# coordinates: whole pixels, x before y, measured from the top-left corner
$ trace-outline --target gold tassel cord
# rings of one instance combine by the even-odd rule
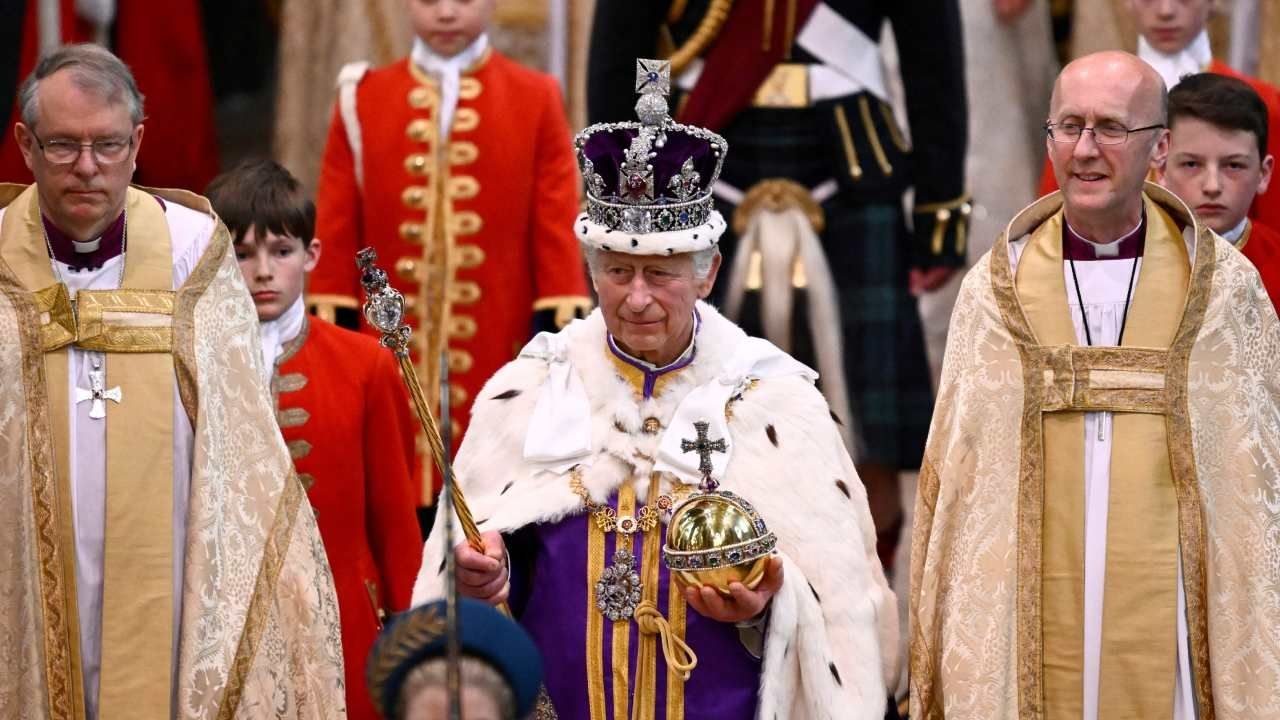
[[[651,601],[645,600],[635,607],[634,617],[641,632],[658,635],[661,641],[664,656],[668,666],[684,679],[688,679],[692,671],[697,665],[697,655],[686,642],[674,634],[668,621]]]

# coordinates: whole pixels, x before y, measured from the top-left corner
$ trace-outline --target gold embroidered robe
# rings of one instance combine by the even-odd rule
[[[0,508],[0,704],[0,718],[76,719],[85,717],[78,628],[71,491],[68,474],[66,349],[69,344],[108,353],[108,386],[120,380],[126,396],[107,407],[107,514],[101,717],[233,718],[238,717],[345,718],[339,626],[333,582],[318,532],[277,427],[263,382],[256,315],[221,222],[190,277],[176,289],[168,279],[169,226],[159,204],[148,193],[130,188],[127,204],[132,243],[125,257],[122,290],[78,294],[76,314],[47,261],[34,187],[0,185],[0,362]],[[169,449],[151,439],[150,419],[172,413],[171,380],[151,381],[145,373],[166,366],[193,431],[178,649],[171,648],[171,539],[167,505],[150,513],[156,494],[169,503]],[[167,201],[212,217],[205,199],[179,191],[156,191]],[[128,405],[155,410],[138,425],[110,419]],[[119,624],[137,630],[119,645]],[[141,469],[131,475],[116,472],[120,464]]]
[[[1280,325],[1255,270],[1231,245],[1198,223],[1182,203],[1161,187],[1146,185],[1147,223],[1185,228],[1173,246],[1187,245],[1181,286],[1136,292],[1129,322],[1140,329],[1142,317],[1173,316],[1174,327],[1165,346],[1090,348],[1049,340],[1044,317],[1061,314],[1049,324],[1070,323],[1061,271],[1056,285],[1026,286],[1010,265],[1011,244],[1025,243],[1021,263],[1036,247],[1048,253],[1060,237],[1042,230],[1061,221],[1061,195],[1046,196],[1021,212],[966,279],[952,321],[939,397],[920,479],[912,562],[911,712],[917,718],[1064,718],[1061,667],[1045,667],[1061,650],[1062,629],[1073,618],[1063,600],[1062,548],[1047,541],[1065,527],[1057,481],[1070,481],[1082,461],[1063,452],[1085,411],[1110,410],[1117,421],[1112,470],[1145,462],[1143,479],[1165,479],[1152,490],[1170,502],[1164,555],[1181,553],[1194,693],[1202,719],[1275,717],[1280,711],[1280,609],[1271,590],[1280,579],[1280,534]],[[1109,681],[1123,695],[1124,673],[1104,674],[1099,717],[1134,717],[1107,703]],[[1107,583],[1108,590],[1148,582],[1143,571]],[[1142,654],[1141,641],[1122,637],[1127,652]],[[1143,441],[1126,432],[1121,423],[1141,425]],[[1161,295],[1178,297],[1169,313]]]

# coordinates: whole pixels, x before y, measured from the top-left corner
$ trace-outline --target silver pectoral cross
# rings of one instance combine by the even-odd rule
[[[90,389],[78,387],[76,389],[76,404],[91,400],[89,418],[100,419],[105,417],[105,400],[111,400],[118,404],[122,399],[122,392],[119,386],[109,389],[105,389],[105,371],[100,367],[95,366],[89,373]]]

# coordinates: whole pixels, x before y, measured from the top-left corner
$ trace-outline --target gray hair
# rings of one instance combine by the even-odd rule
[[[474,687],[493,698],[501,716],[505,720],[516,720],[516,709],[514,692],[503,676],[487,662],[472,656],[463,656],[460,661],[460,678],[462,687]],[[410,704],[410,700],[423,690],[433,687],[445,688],[447,679],[447,660],[442,657],[436,657],[418,665],[409,672],[402,685],[394,717],[403,718]]]
[[[22,121],[28,128],[35,128],[38,108],[37,92],[40,81],[65,68],[71,71],[71,80],[82,90],[98,94],[111,104],[124,103],[129,111],[132,125],[141,124],[144,118],[143,104],[144,100],[128,67],[116,56],[102,46],[90,43],[83,43],[63,46],[41,60],[21,86],[18,96]]]
[[[717,244],[704,249],[682,254],[690,256],[692,260],[693,272],[696,279],[703,280],[709,277],[715,258],[721,255]],[[602,249],[583,243],[582,247],[590,272],[594,275],[600,268]]]

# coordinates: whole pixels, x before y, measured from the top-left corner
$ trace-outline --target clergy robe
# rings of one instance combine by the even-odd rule
[[[896,606],[875,553],[874,532],[863,489],[824,399],[810,381],[799,375],[752,378],[732,368],[748,338],[706,303],[697,304],[701,325],[689,355],[658,372],[614,351],[599,311],[552,336],[542,335],[487,383],[477,399],[474,422],[460,449],[456,469],[479,529],[506,532],[515,567],[531,555],[523,588],[513,587],[513,610],[545,654],[546,686],[560,718],[579,720],[628,717],[629,702],[654,711],[642,717],[742,719],[882,718],[889,684],[895,674]],[[771,600],[761,662],[746,654],[735,627],[706,619],[692,611],[656,556],[666,525],[634,541],[632,550],[655,605],[699,657],[688,683],[669,671],[652,634],[638,631],[635,622],[606,620],[595,606],[595,584],[617,545],[613,532],[602,538],[571,486],[572,470],[551,460],[563,433],[529,427],[549,392],[578,383],[584,388],[590,450],[578,460],[582,485],[596,502],[640,507],[649,495],[652,477],[668,492],[675,476],[655,469],[663,445],[692,437],[692,428],[672,427],[682,403],[709,384],[737,389],[724,409],[732,453],[720,478],[723,487],[750,500],[777,535],[785,569],[782,590]],[[413,601],[417,605],[443,593],[442,513],[426,547]],[[530,432],[544,441],[527,449]],[[647,666],[636,658],[649,651]],[[634,493],[619,490],[633,481]]]
[[[270,383],[277,419],[302,484],[307,492],[332,569],[341,619],[349,718],[377,719],[365,682],[365,664],[375,638],[388,614],[408,609],[412,585],[421,560],[421,537],[415,513],[415,486],[412,477],[415,426],[394,355],[372,338],[305,315],[300,301],[296,311],[303,317],[299,334],[284,342]]]
[[[1256,267],[1274,307],[1280,308],[1280,234],[1268,226],[1257,222],[1249,221],[1247,228],[1236,246]]]
[[[166,204],[139,188],[128,191],[125,253],[86,273],[59,283],[44,245],[36,187],[0,186],[0,376],[15,380],[0,387],[0,437],[0,505],[10,510],[3,531],[1,618],[0,709],[18,718],[213,717],[344,717],[338,614],[331,576],[320,539],[274,421],[261,373],[256,317],[224,228],[201,197],[176,191],[159,191]],[[95,361],[105,366],[104,400],[80,402]]]
[[[490,48],[461,72],[451,119],[442,118],[447,88],[409,57],[380,68],[344,73],[339,94],[348,93],[350,102],[336,106],[324,152],[317,198],[317,233],[327,249],[311,277],[307,299],[321,317],[333,320],[338,309],[356,307],[362,292],[353,262],[355,251],[366,246],[375,247],[389,274],[406,295],[406,320],[415,328],[413,352],[426,396],[433,407],[438,388],[439,357],[448,351],[453,439],[459,443],[467,426],[471,403],[484,382],[516,353],[529,337],[536,310],[557,314],[565,322],[590,304],[572,222],[577,213],[579,183],[568,126],[554,79],[521,66]],[[431,504],[431,483],[424,483],[424,503]],[[420,463],[429,476],[433,463]]]
[[[1063,267],[1061,195],[1045,197],[1021,212],[966,279],[952,322],[939,400],[920,480],[912,561],[911,710],[918,718],[1192,718],[1191,701],[1202,718],[1258,718],[1280,713],[1276,657],[1280,656],[1280,613],[1266,589],[1280,579],[1275,564],[1277,510],[1266,499],[1280,490],[1274,459],[1280,456],[1280,325],[1254,268],[1165,189],[1147,183],[1144,203],[1147,231],[1122,347],[1080,347],[1073,278]],[[1090,272],[1080,276],[1083,296],[1093,275],[1097,301],[1112,310],[1090,316],[1096,345],[1118,334],[1117,309],[1128,275],[1124,268],[1109,281]]]

